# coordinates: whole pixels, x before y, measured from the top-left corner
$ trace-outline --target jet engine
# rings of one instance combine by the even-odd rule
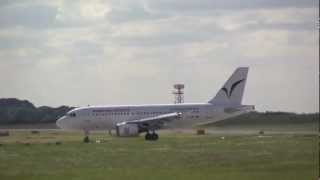
[[[116,126],[116,130],[117,136],[123,137],[138,136],[139,134],[139,128],[137,124],[130,124],[122,123],[118,123]]]

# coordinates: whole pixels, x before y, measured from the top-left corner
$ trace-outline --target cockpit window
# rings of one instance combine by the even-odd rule
[[[76,117],[76,115],[74,112],[72,113],[67,114],[71,117]]]

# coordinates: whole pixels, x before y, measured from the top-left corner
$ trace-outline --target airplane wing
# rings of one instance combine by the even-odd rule
[[[163,127],[165,123],[181,118],[181,115],[183,115],[179,112],[173,112],[175,113],[170,113],[156,116],[152,117],[135,120],[131,121],[127,121],[116,124],[119,126],[127,124],[134,124],[138,125],[139,129],[139,131],[144,132],[144,131],[153,130],[159,129]]]

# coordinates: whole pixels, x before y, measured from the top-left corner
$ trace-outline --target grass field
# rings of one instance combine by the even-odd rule
[[[80,133],[56,131],[42,131],[38,134],[32,134],[28,131],[12,131],[9,137],[0,137],[0,180],[7,180],[23,179],[68,180],[122,179],[139,180],[145,179],[152,180],[216,180],[250,180],[254,179],[261,180],[316,180],[319,172],[318,151],[319,136],[315,134],[311,135],[274,134],[261,136],[257,135],[228,135],[223,138],[221,134],[199,136],[188,133],[169,133],[161,134],[160,140],[156,142],[146,142],[142,136],[137,138],[119,138],[100,133],[92,134],[91,140],[99,139],[101,143],[93,143],[85,144],[81,142],[83,135]],[[61,142],[58,146],[55,142]]]

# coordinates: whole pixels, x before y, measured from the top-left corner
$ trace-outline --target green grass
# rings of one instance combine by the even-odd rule
[[[217,135],[198,136],[191,134],[161,134],[160,140],[156,142],[145,142],[143,137],[133,138],[121,138],[113,137],[100,133],[93,134],[91,139],[102,139],[102,143],[93,143],[87,144],[81,143],[82,134],[78,133],[51,131],[33,135],[26,131],[15,131],[8,137],[0,137],[0,180],[7,180],[21,179],[26,180],[32,179],[59,180],[81,179],[85,180],[104,179],[122,179],[139,180],[143,179],[158,180],[189,180],[202,180],[206,179],[215,180],[249,180],[253,179],[262,180],[306,180],[312,180],[317,178],[319,172],[318,155],[318,135],[275,135],[258,137],[258,135],[227,136],[223,139]],[[60,145],[56,145],[57,140],[63,143]]]

